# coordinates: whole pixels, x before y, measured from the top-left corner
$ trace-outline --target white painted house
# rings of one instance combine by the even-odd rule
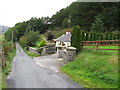
[[[61,47],[62,48],[71,46],[71,32],[66,32],[66,34],[63,34],[63,35],[56,39],[54,39],[55,43],[56,48],[57,47]]]

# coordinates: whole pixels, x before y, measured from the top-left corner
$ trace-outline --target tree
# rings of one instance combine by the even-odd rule
[[[81,47],[81,43],[82,39],[81,41],[81,35],[80,30],[81,30],[79,26],[75,26],[73,30],[72,38],[71,42],[73,47],[75,47],[77,50],[78,53],[82,48]]]
[[[86,32],[85,41],[88,41],[89,40],[89,36],[88,32]]]
[[[20,43],[23,47],[34,46],[37,40],[38,41],[40,38],[39,32],[31,31],[25,34],[25,35],[20,38]]]
[[[92,24],[91,30],[93,31],[100,32],[104,32],[105,30],[105,28],[103,22],[100,17],[99,15],[94,18],[96,18],[95,23]]]
[[[53,32],[48,32],[47,35],[47,40],[52,40],[54,37],[55,36],[51,33]]]
[[[62,23],[62,28],[66,28],[70,27],[70,24],[69,19],[64,19]]]
[[[75,39],[76,29],[78,27],[74,27],[72,32],[71,41],[71,46],[75,46],[75,42],[74,44]]]

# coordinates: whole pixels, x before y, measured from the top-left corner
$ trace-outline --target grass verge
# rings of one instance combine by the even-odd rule
[[[29,51],[24,48],[25,49],[23,49],[28,56],[32,57],[36,57],[40,56],[40,55],[33,53]]]
[[[100,46],[97,48],[102,49],[119,49],[119,46]],[[96,46],[83,46],[84,48],[91,49],[96,49]],[[106,52],[117,52],[118,54],[118,51],[116,50],[101,50],[99,51]]]
[[[79,84],[85,87],[86,88],[118,88],[118,54],[116,53],[107,52],[97,51],[93,50],[83,49],[77,57],[71,62],[70,62],[62,67],[61,66],[61,71],[65,73],[73,80]]]
[[[6,85],[6,84],[5,80],[7,76],[11,70],[11,63],[16,53],[16,49],[14,47],[10,52],[9,51],[5,57],[6,57],[6,65],[2,70],[2,88],[7,88]]]

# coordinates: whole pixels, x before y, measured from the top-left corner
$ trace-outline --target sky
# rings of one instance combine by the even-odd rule
[[[75,0],[0,0],[0,25],[9,26],[9,27],[13,27],[16,23],[26,21],[30,19],[31,17],[35,17],[39,18],[43,16],[43,17],[48,16],[50,17],[58,11],[62,9],[63,8],[65,8],[71,4],[71,3],[77,1]]]

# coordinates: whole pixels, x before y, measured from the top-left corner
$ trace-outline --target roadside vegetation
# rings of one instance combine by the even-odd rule
[[[15,44],[13,44],[10,42],[4,41],[3,45],[4,55],[5,64],[4,65],[2,68],[2,88],[6,88],[6,84],[5,80],[7,76],[11,70],[11,63],[16,53]]]
[[[70,78],[79,84],[84,86],[86,88],[118,88],[118,53],[115,53],[99,51],[93,50],[83,49],[77,56],[73,61],[67,64],[62,67],[61,66],[61,71],[65,72]]]
[[[33,53],[24,48],[25,49],[23,49],[26,54],[31,57],[36,57],[40,56],[40,55]]]

